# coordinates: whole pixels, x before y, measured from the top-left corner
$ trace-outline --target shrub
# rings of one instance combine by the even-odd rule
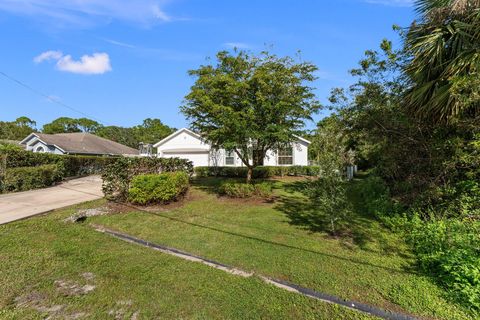
[[[130,202],[143,205],[155,203],[167,203],[176,200],[188,190],[189,184],[189,175],[185,172],[166,172],[168,173],[156,174],[144,174],[136,176],[132,179],[128,194],[128,198]]]
[[[23,191],[50,186],[57,182],[61,181],[63,178],[63,169],[60,165],[52,164],[43,165],[34,167],[26,167],[10,168],[6,169],[5,175],[0,187],[0,191],[5,192]]]
[[[319,174],[320,170],[319,166],[262,166],[254,168],[253,172],[253,177],[258,179],[289,175],[294,176],[315,176]],[[213,166],[211,167],[198,167],[194,168],[196,176],[201,177],[217,176],[218,177],[245,178],[247,174],[247,167],[217,167]]]
[[[455,219],[436,219],[426,222],[421,219],[419,214],[415,214],[409,223],[405,225],[407,239],[413,247],[422,270],[431,275],[435,276],[440,283],[449,288],[457,300],[470,308],[480,310],[480,222],[462,221]]]
[[[106,166],[102,175],[103,183],[102,188],[104,193],[107,198],[123,201],[127,200],[131,182],[134,177],[143,174],[156,174],[168,172],[182,171],[190,175],[193,170],[193,166],[190,160],[175,158],[155,158],[151,157],[135,158],[127,158],[121,157]]]
[[[238,182],[226,182],[221,185],[219,189],[219,193],[226,196],[234,198],[245,198],[254,197],[267,198],[271,197],[272,193],[272,188],[271,184],[264,182],[260,183],[256,183],[250,184]]]
[[[92,156],[76,155],[62,155],[46,153],[36,153],[24,150],[17,146],[7,145],[0,145],[0,154],[6,157],[6,168],[27,167],[33,167],[48,164],[57,164],[63,167],[65,171],[64,174],[65,177],[81,176],[101,173],[104,167],[110,163],[115,161],[117,157]]]

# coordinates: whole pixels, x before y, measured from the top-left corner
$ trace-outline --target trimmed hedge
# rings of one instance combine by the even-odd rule
[[[60,165],[54,164],[48,164],[34,167],[24,167],[10,168],[6,169],[5,175],[0,184],[0,192],[10,192],[23,191],[51,186],[57,182],[61,181],[63,177],[63,169]]]
[[[128,193],[128,200],[133,203],[143,205],[159,203],[166,203],[177,200],[189,189],[189,176],[186,172],[182,172],[170,172],[159,174],[145,174],[136,176],[132,179]]]
[[[102,175],[103,183],[102,188],[104,193],[107,198],[122,201],[127,200],[131,182],[134,177],[143,174],[157,174],[167,172],[183,171],[189,175],[193,172],[193,167],[192,162],[184,159],[174,158],[163,158],[143,157],[141,158],[119,158],[105,167],[104,171]]]
[[[268,178],[276,176],[317,176],[320,172],[320,166],[258,166],[253,171],[253,178]],[[196,167],[194,170],[197,177],[207,177],[211,176],[222,177],[242,178],[247,176],[247,167]]]
[[[100,173],[106,165],[115,161],[118,157],[87,156],[79,155],[62,155],[46,153],[36,153],[24,150],[16,146],[6,145],[0,145],[0,155],[6,156],[6,168],[29,167],[34,167],[49,164],[56,164],[62,167],[64,171],[63,173],[64,177],[80,176]]]

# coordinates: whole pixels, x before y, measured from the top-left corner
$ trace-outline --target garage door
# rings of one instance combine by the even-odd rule
[[[167,158],[171,158],[175,157],[185,159],[192,161],[194,167],[203,166],[208,166],[209,164],[209,153],[207,152],[197,152],[191,153],[193,152],[179,153],[180,152],[171,153],[164,152],[163,157]]]

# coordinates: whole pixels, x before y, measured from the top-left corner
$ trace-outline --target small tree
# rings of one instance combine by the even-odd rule
[[[330,233],[334,236],[337,232],[337,225],[339,221],[346,219],[351,210],[346,191],[346,181],[339,173],[335,174],[326,174],[309,183],[308,195],[312,205],[321,219],[330,224]]]
[[[346,187],[347,183],[343,175],[343,171],[346,164],[351,164],[353,160],[352,152],[347,150],[347,138],[345,132],[345,126],[340,120],[337,115],[334,114],[322,120],[317,124],[317,128],[312,138],[312,144],[314,151],[315,159],[318,163],[321,169],[320,178],[309,183],[308,193],[311,203],[321,219],[330,224],[330,234],[337,234],[337,224],[346,218],[351,210],[347,195]]]
[[[279,57],[263,51],[259,56],[253,56],[244,51],[232,53],[223,50],[217,54],[217,63],[213,65],[205,65],[196,70],[192,70],[188,73],[197,78],[185,100],[181,110],[191,122],[191,126],[215,147],[220,147],[234,151],[248,169],[247,182],[251,180],[253,169],[257,166],[262,165],[267,151],[284,147],[293,141],[304,125],[304,121],[311,118],[312,113],[317,112],[320,106],[313,92],[314,88],[307,84],[316,79],[314,72],[318,69],[312,63],[299,62],[290,57]]]

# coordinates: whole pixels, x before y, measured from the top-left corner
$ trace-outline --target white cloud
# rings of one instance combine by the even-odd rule
[[[66,26],[89,27],[101,23],[107,23],[113,20],[126,21],[146,25],[150,25],[161,22],[167,22],[172,21],[172,17],[167,14],[163,9],[161,5],[166,0],[21,0],[0,0],[0,11],[4,11],[18,15],[29,16],[49,23],[56,26]]]
[[[246,43],[240,42],[227,42],[222,45],[229,48],[246,49],[250,49],[252,46]]]
[[[60,51],[56,51],[50,50],[52,51],[47,51],[42,53],[34,58],[34,62],[36,63],[40,63],[44,61],[51,60],[59,60],[63,55],[64,54]]]
[[[83,74],[102,74],[112,70],[108,53],[95,53],[92,56],[84,55],[77,61],[73,60],[71,56],[67,55],[58,60],[56,66],[59,70],[69,72]]]
[[[389,6],[402,7],[410,7],[414,5],[414,0],[365,0],[365,2],[372,4],[376,4]]]
[[[84,55],[78,60],[74,60],[71,55],[64,55],[59,51],[47,51],[34,58],[34,62],[38,63],[49,60],[56,60],[56,68],[61,71],[74,73],[81,74],[101,74],[108,72],[112,70],[108,53],[94,53],[91,55]]]

